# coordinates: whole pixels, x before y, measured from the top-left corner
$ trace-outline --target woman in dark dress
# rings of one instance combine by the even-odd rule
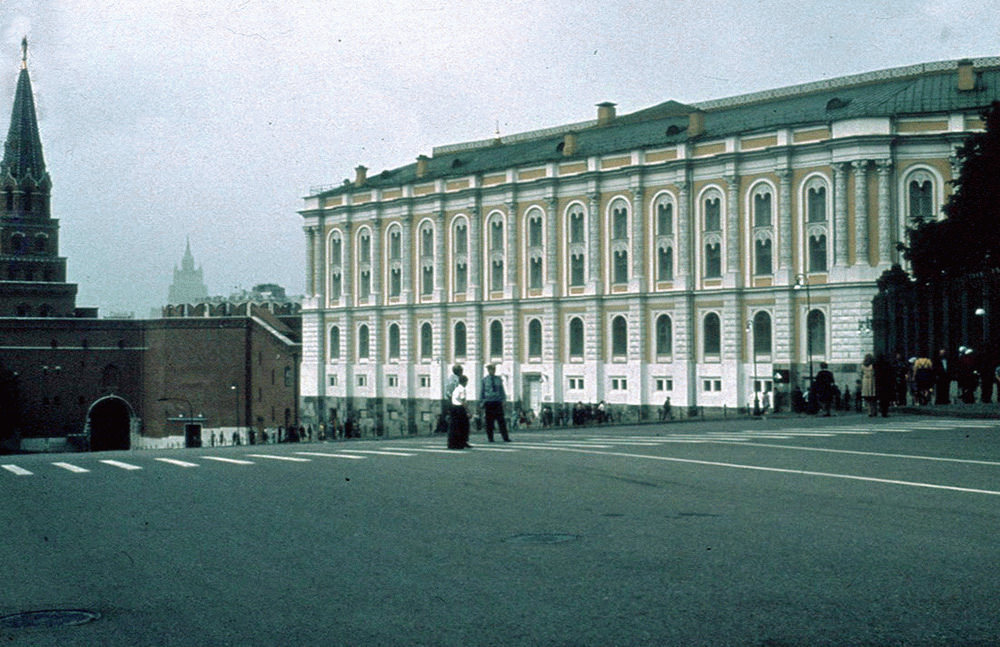
[[[466,406],[468,377],[462,374],[459,379],[459,383],[452,392],[451,407],[452,424],[449,429],[448,444],[448,449],[463,449],[471,446],[468,443],[470,431],[470,424]]]

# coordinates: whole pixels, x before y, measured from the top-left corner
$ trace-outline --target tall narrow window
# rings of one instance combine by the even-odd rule
[[[624,239],[628,238],[628,212],[626,206],[617,206],[612,209],[612,238],[618,240]]]
[[[718,197],[707,197],[704,202],[704,231],[721,231],[721,199]]]
[[[389,228],[389,242],[388,263],[389,269],[388,296],[391,298],[398,298],[401,294],[402,255],[401,236],[401,229],[397,223]]]
[[[581,244],[585,243],[585,216],[581,208],[576,208],[570,212],[569,221],[570,225],[569,230],[569,234],[570,243],[577,243]]]
[[[809,272],[825,272],[827,269],[827,245],[826,236],[821,234],[814,234],[809,237],[808,246]]]
[[[657,206],[657,236],[673,236],[673,203],[662,201]]]
[[[529,218],[528,237],[528,243],[530,247],[538,247],[542,246],[543,234],[543,224],[541,216],[536,214]]]
[[[459,294],[464,294],[468,288],[468,279],[467,264],[463,262],[456,263],[455,274],[455,292]]]
[[[433,267],[429,265],[425,265],[422,269],[422,280],[421,284],[422,288],[421,291],[422,295],[431,295],[433,292]]]
[[[659,315],[656,320],[655,330],[656,336],[656,354],[659,356],[668,356],[672,354],[672,322],[669,316],[665,315]]]
[[[826,354],[826,335],[825,314],[820,310],[813,310],[808,313],[807,320],[807,353],[813,356]]]
[[[421,355],[421,360],[429,360],[432,358],[433,350],[433,331],[430,323],[426,322],[422,324],[420,329]]]
[[[909,181],[909,206],[910,218],[919,220],[930,219],[934,217],[933,200],[933,185],[929,179],[919,178]]]
[[[661,247],[657,251],[657,280],[662,281],[669,281],[673,279],[673,255],[671,247]]]
[[[390,360],[398,360],[400,357],[400,328],[398,324],[394,323],[389,326],[388,333],[388,354]]]
[[[770,227],[772,223],[771,200],[771,193],[762,191],[755,193],[753,201],[754,227]]]
[[[498,292],[503,290],[504,282],[504,226],[500,215],[496,213],[488,223],[489,239],[488,259],[490,270],[490,292]]]
[[[528,357],[534,359],[540,359],[542,354],[542,327],[541,322],[537,319],[533,319],[529,322],[528,329]]]
[[[370,355],[370,348],[369,327],[366,325],[361,325],[358,330],[358,359],[369,359]]]
[[[489,348],[491,358],[498,358],[503,356],[503,328],[501,322],[498,320],[493,320],[490,325],[490,333],[489,337],[490,341]]]
[[[490,251],[503,251],[504,247],[504,241],[503,222],[498,218],[494,218],[490,227]]]
[[[454,268],[454,273],[453,290],[456,295],[463,295],[467,292],[468,286],[468,225],[463,217],[455,222],[453,229],[454,246],[452,263]]]
[[[770,355],[772,351],[772,331],[771,318],[769,313],[765,311],[759,311],[754,316],[752,321],[753,341],[753,354]]]
[[[717,242],[710,243],[705,246],[705,278],[717,278],[721,277],[721,262],[722,258],[721,249],[721,244]]]
[[[429,296],[433,294],[434,288],[435,257],[434,252],[434,232],[430,222],[426,222],[421,226],[420,233],[420,246],[421,256],[420,260],[421,272],[421,289],[420,291],[422,296]]]
[[[570,286],[584,286],[585,268],[584,258],[583,254],[572,254],[570,262]]]
[[[807,191],[807,205],[808,213],[807,218],[808,222],[824,222],[827,220],[826,213],[826,188],[823,186],[812,186]]]
[[[330,298],[335,299],[340,299],[342,292],[342,278],[339,269],[331,273],[330,288]]]
[[[772,241],[768,238],[756,239],[754,247],[754,275],[768,275],[772,274]]]
[[[362,263],[371,263],[371,236],[366,232],[360,236],[360,248],[359,261]]]
[[[721,329],[719,316],[715,313],[709,313],[704,317],[703,324],[703,353],[707,356],[719,356],[721,349]]]
[[[453,341],[454,345],[454,354],[455,358],[465,358],[467,354],[467,336],[466,325],[462,322],[456,322],[454,329]]]
[[[542,259],[539,257],[532,257],[529,262],[529,288],[535,290],[542,289],[542,277],[543,273],[542,266]]]
[[[389,246],[389,261],[400,261],[402,256],[401,251],[401,233],[398,227],[394,227],[389,236],[390,245]]]
[[[569,323],[569,354],[571,358],[578,359],[582,359],[584,352],[584,325],[582,319],[578,317],[573,317]]]
[[[433,231],[429,224],[421,228],[421,257],[434,257],[434,248]]]
[[[359,296],[362,300],[368,298],[372,292],[370,291],[371,285],[371,274],[369,270],[364,270],[360,273],[359,286]]]
[[[613,253],[613,282],[617,284],[628,283],[628,252],[625,250],[618,250]]]
[[[615,357],[623,357],[627,355],[628,345],[628,328],[626,319],[622,316],[616,316],[612,321],[612,328],[611,332],[612,342],[612,355]]]
[[[399,297],[401,294],[401,268],[394,268],[390,270],[390,288],[389,297]]]
[[[331,360],[336,360],[340,358],[340,330],[338,326],[334,326],[330,328],[329,339],[329,355]]]
[[[503,262],[500,260],[494,260],[491,264],[491,291],[501,291],[503,288]]]

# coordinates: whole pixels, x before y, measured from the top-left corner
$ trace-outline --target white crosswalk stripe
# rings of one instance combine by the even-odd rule
[[[203,459],[226,463],[242,465],[251,465],[256,464],[252,461],[248,461],[239,459],[235,459],[223,457],[213,456],[202,456]]]
[[[285,461],[294,462],[310,462],[311,459],[304,458],[300,458],[289,456],[274,455],[266,454],[247,454],[247,456],[251,457]]]
[[[183,467],[196,467],[199,466],[195,463],[169,458],[155,458],[154,460],[166,463]]]
[[[100,460],[99,462],[115,467],[126,470],[131,471],[144,469],[142,467],[128,463],[123,462],[115,460]]]
[[[5,464],[0,466],[0,467],[16,475],[27,476],[34,474],[30,471],[13,464]]]
[[[68,463],[64,462],[53,462],[52,465],[75,473],[86,473],[90,471],[90,470]]]
[[[364,460],[367,456],[337,453],[313,452],[295,452],[298,454],[312,456],[324,457],[339,458],[357,460]]]
[[[399,451],[373,450],[347,449],[343,452],[353,453],[378,455],[393,456],[413,456],[416,454]]]

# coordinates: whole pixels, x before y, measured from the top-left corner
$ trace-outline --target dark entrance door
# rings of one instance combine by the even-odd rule
[[[116,398],[107,398],[94,405],[89,413],[90,435],[90,445],[91,451],[130,449],[130,410],[124,401]]]

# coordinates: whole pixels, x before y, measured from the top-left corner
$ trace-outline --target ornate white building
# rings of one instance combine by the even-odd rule
[[[911,219],[939,217],[955,174],[954,152],[968,133],[983,128],[980,112],[1000,97],[1000,58],[916,65],[689,105],[670,102],[618,117],[612,104],[600,104],[596,120],[513,136],[436,148],[431,157],[369,177],[362,165],[353,181],[305,197],[304,217],[308,256],[308,292],[303,304],[302,412],[318,425],[331,415],[368,418],[391,433],[432,425],[450,365],[461,362],[475,385],[488,362],[497,362],[510,396],[524,407],[605,400],[632,415],[647,416],[669,396],[674,407],[738,407],[772,387],[774,371],[785,370],[803,390],[821,361],[829,362],[840,384],[855,385],[856,366],[870,347],[870,303],[878,276],[899,258],[896,247]]]

